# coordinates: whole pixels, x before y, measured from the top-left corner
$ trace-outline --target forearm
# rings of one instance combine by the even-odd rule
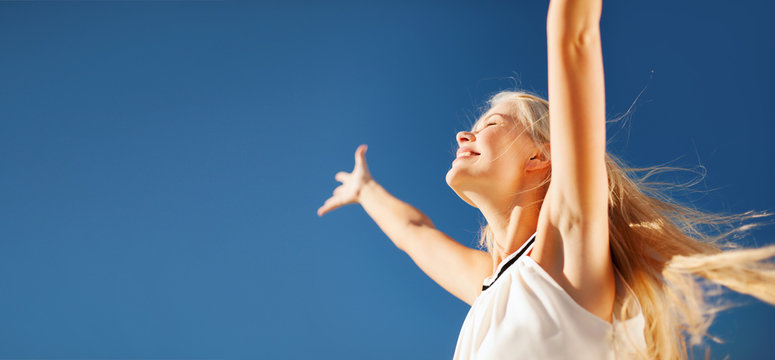
[[[375,181],[372,180],[362,188],[358,196],[359,202],[367,213],[399,249],[405,250],[406,241],[411,241],[412,235],[419,227],[434,227],[432,223],[428,217],[416,208],[404,202],[388,193],[384,188]]]
[[[547,15],[547,35],[551,41],[553,37],[580,36],[592,31],[592,32],[599,31],[599,25],[602,12],[602,0],[551,0]]]

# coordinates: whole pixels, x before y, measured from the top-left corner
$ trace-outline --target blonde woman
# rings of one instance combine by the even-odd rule
[[[489,99],[489,108],[469,130],[457,133],[458,152],[446,176],[447,183],[464,201],[480,210],[487,222],[480,239],[487,251],[466,248],[437,229],[425,214],[389,194],[370,175],[365,158],[366,146],[356,149],[354,171],[337,173],[335,178],[342,183],[318,211],[319,216],[346,204],[359,203],[396,246],[407,253],[425,273],[456,297],[471,305],[457,342],[454,359],[604,359],[623,358],[682,359],[687,357],[687,340],[698,344],[711,322],[714,309],[708,305],[698,279],[705,279],[775,304],[775,271],[768,261],[775,253],[775,247],[721,251],[728,245],[722,241],[735,232],[745,231],[750,225],[711,235],[699,230],[710,225],[715,228],[762,215],[752,213],[730,216],[708,214],[674,203],[642,178],[630,177],[635,169],[628,169],[606,152],[604,76],[599,25],[602,7],[601,0],[551,0],[547,18],[549,102],[526,92],[502,92]]]

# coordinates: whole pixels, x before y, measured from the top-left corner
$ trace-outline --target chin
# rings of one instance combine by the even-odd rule
[[[465,176],[453,167],[453,168],[448,171],[445,178],[446,182],[451,189],[464,201],[473,207],[478,208],[468,197],[464,195],[463,190],[465,188],[464,181]]]
[[[455,175],[454,174],[456,171],[456,169],[452,168],[450,169],[449,169],[445,176],[445,180],[447,184],[451,187],[453,186],[453,179]]]
[[[465,173],[460,170],[461,169],[454,167],[450,168],[446,174],[445,179],[446,182],[453,190],[461,185],[465,182],[463,179],[467,177]]]

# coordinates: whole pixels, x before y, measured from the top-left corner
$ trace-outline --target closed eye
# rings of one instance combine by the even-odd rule
[[[500,124],[496,121],[490,121],[486,123],[478,129],[472,129],[472,132],[476,133],[483,130],[483,129],[492,125],[496,125]]]

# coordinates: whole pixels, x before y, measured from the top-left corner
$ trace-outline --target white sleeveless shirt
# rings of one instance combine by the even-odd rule
[[[579,305],[528,255],[537,234],[533,235],[522,247],[502,260],[494,274],[484,280],[483,290],[473,303],[464,321],[455,349],[454,360],[483,359],[540,359],[544,360],[565,359],[591,359],[600,360],[633,358],[635,349],[645,349],[644,320],[638,303],[636,315],[622,321],[617,319],[620,303],[615,305],[613,325],[604,321]],[[617,291],[632,291],[617,275]]]

